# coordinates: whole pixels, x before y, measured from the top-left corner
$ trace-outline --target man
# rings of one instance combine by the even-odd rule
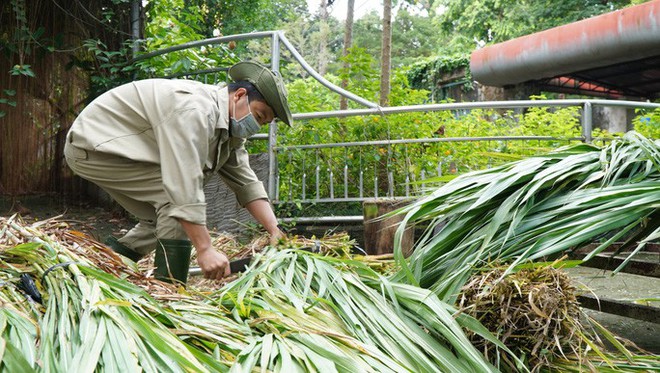
[[[241,62],[231,67],[227,74],[235,81],[224,87],[183,80],[149,79],[125,84],[103,94],[86,107],[76,119],[68,134],[64,152],[68,165],[78,175],[96,184],[140,221],[120,240],[111,237],[107,243],[113,250],[135,261],[156,249],[154,277],[167,281],[186,284],[192,245],[196,249],[198,262],[206,278],[219,279],[229,274],[229,263],[226,255],[213,249],[206,225],[206,208],[203,185],[215,171],[235,193],[239,202],[270,234],[272,243],[282,236],[263,185],[249,166],[247,153],[244,146],[246,139],[277,117],[289,125],[292,121],[282,77],[256,62]]]

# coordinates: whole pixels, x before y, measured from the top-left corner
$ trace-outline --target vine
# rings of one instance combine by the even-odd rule
[[[418,89],[434,90],[436,85],[437,80],[441,75],[446,74],[456,73],[463,70],[464,74],[463,82],[463,91],[473,90],[471,73],[469,67],[469,63],[470,59],[468,54],[456,54],[449,56],[438,56],[413,64],[407,72],[408,81],[410,82],[411,87]]]
[[[29,54],[30,49],[28,43],[32,36],[29,28],[27,24],[27,20],[25,0],[11,0],[11,4],[17,25],[14,35],[15,42],[15,51],[17,54],[19,59],[19,63],[13,66],[10,70],[10,75],[22,75],[31,77],[35,76],[33,71],[31,70],[31,66],[24,63],[26,54]]]

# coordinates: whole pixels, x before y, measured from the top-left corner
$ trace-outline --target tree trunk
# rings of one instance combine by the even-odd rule
[[[140,51],[139,45],[137,41],[142,38],[142,33],[143,29],[141,16],[142,12],[142,2],[139,0],[132,0],[131,3],[130,17],[131,29],[131,38],[133,42],[132,49],[133,54],[132,55],[134,59]]]
[[[319,9],[320,13],[319,34],[319,45],[318,68],[318,73],[323,76],[327,72],[327,67],[328,55],[327,48],[329,32],[328,17],[328,0],[321,0],[320,8]]]
[[[396,210],[410,203],[410,201],[380,198],[367,200],[363,204],[364,230],[364,249],[370,255],[379,255],[393,252],[395,234],[405,215],[399,214],[383,219],[383,215]],[[405,256],[409,256],[412,251],[414,240],[414,229],[410,226],[404,232],[401,242],[402,251]]]
[[[353,20],[354,12],[354,8],[355,0],[348,0],[347,10],[347,14],[345,26],[343,56],[346,57],[352,45]],[[340,110],[346,110],[348,107],[347,97],[342,96],[340,100]],[[350,63],[344,60],[343,64],[343,68],[347,74],[350,70]],[[348,79],[344,78],[341,82],[341,88],[347,89],[348,85]]]
[[[379,102],[380,106],[389,106],[390,82],[391,57],[392,21],[391,23],[392,4],[392,0],[383,0],[384,5],[383,18],[382,52],[381,57],[381,70],[380,93],[380,98]]]

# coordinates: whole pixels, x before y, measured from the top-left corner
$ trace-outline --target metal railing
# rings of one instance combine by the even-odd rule
[[[420,105],[295,114],[294,120],[301,122],[332,118],[344,118],[354,116],[385,116],[406,113],[426,113],[446,111],[464,113],[474,110],[528,109],[535,107],[553,108],[578,107],[581,130],[581,136],[566,139],[547,136],[442,137],[394,139],[324,144],[295,144],[286,146],[278,145],[274,147],[279,159],[280,169],[286,169],[287,177],[278,177],[273,181],[277,187],[274,199],[277,203],[321,203],[356,202],[378,197],[399,198],[410,198],[423,194],[434,177],[460,173],[482,167],[491,167],[505,161],[492,156],[503,148],[520,148],[515,153],[529,155],[574,142],[593,142],[593,126],[593,111],[595,107],[615,107],[629,109],[660,109],[660,104],[641,102],[581,99],[566,100],[533,100],[476,102]],[[462,164],[460,159],[447,160],[442,154],[470,142],[472,152],[490,154],[472,164]],[[385,164],[381,165],[382,172],[375,172],[376,166],[372,166],[368,177],[363,160],[369,152],[384,151]],[[410,165],[424,158],[433,158],[433,153],[437,154],[435,167],[417,167],[415,172],[408,172]],[[360,221],[362,216],[353,215],[323,219],[335,222]],[[361,159],[357,162],[350,162],[349,155],[358,155]],[[315,220],[316,216],[293,219],[299,221]]]
[[[526,145],[536,141],[538,145],[547,143],[558,144],[580,141],[589,143],[593,141],[593,109],[598,106],[634,109],[658,109],[660,105],[642,102],[581,99],[475,102],[383,107],[336,86],[319,74],[309,65],[281,31],[267,31],[213,38],[188,43],[139,56],[133,62],[181,50],[250,39],[271,38],[271,69],[279,71],[282,46],[288,50],[293,57],[307,73],[333,92],[352,100],[368,108],[347,110],[293,114],[293,119],[299,124],[320,119],[362,116],[386,116],[406,113],[463,112],[478,109],[527,109],[535,107],[581,107],[581,136],[569,139],[562,139],[544,136],[511,136],[396,139],[374,140],[325,144],[297,144],[284,146],[278,143],[278,128],[275,122],[271,123],[268,134],[255,135],[252,139],[268,140],[269,169],[268,178],[268,193],[274,203],[320,203],[357,202],[376,197],[409,198],[423,192],[426,187],[425,181],[434,177],[459,172],[460,160],[448,161],[441,156],[433,167],[418,167],[418,172],[407,172],[403,175],[395,174],[395,169],[406,169],[405,164],[412,165],[411,154],[423,148],[430,154],[446,151],[443,145],[482,144],[484,149],[515,143],[519,147],[532,149],[529,154],[533,153],[534,146]],[[170,75],[165,78],[189,77],[209,83],[218,83],[218,73],[226,71],[227,66],[179,73]],[[333,222],[362,220],[362,215],[332,217],[297,217],[297,222],[307,220]],[[288,167],[286,177],[282,178],[278,163]],[[493,160],[486,160],[480,164],[486,167],[496,164]],[[394,167],[393,159],[397,159],[405,165]],[[360,158],[349,162],[349,154]],[[383,157],[375,156],[369,153],[380,152]],[[375,164],[362,163],[363,158]],[[293,175],[299,176],[297,180],[293,180]]]
[[[279,146],[275,148],[281,160],[280,164],[294,163],[291,155],[296,151],[313,152],[314,163],[310,166],[305,164],[305,156],[298,157],[299,168],[300,172],[288,171],[288,179],[284,181],[289,185],[287,189],[288,195],[282,197],[281,188],[283,182],[280,173],[275,181],[276,189],[274,202],[296,202],[311,203],[334,202],[354,202],[374,198],[385,197],[394,199],[415,197],[426,190],[426,182],[433,183],[434,178],[452,174],[458,174],[463,165],[466,169],[475,169],[465,162],[444,160],[440,155],[430,171],[427,167],[419,167],[418,173],[404,172],[406,179],[396,183],[393,169],[401,169],[405,167],[397,167],[392,160],[401,155],[402,165],[413,164],[411,152],[420,155],[419,148],[431,148],[427,154],[446,152],[449,156],[454,143],[486,143],[485,149],[497,148],[497,144],[518,142],[523,143],[538,142],[537,148],[543,143],[566,144],[577,141],[582,141],[581,137],[565,139],[547,136],[493,136],[491,137],[454,137],[363,141],[310,145]],[[386,160],[382,162],[378,159],[371,163],[381,164],[386,173],[385,189],[379,183],[379,174],[373,171],[369,178],[365,169],[370,167],[365,159],[372,153],[381,152]],[[300,176],[299,194],[294,197],[292,175]],[[357,168],[351,169],[347,161],[353,154],[358,154]],[[339,162],[329,159],[328,154],[337,149],[343,150],[335,153],[340,157]],[[482,164],[487,167],[495,166],[494,157],[490,157]],[[323,170],[319,158],[324,158],[325,163],[333,163],[339,166],[329,166]],[[313,193],[307,193],[308,179],[313,179]],[[452,144],[444,146],[429,146],[432,144]],[[339,175],[341,181],[336,183],[335,175]],[[323,172],[326,176],[325,180],[320,176]],[[324,149],[329,151],[321,156]],[[529,145],[530,150],[536,147]],[[313,175],[308,172],[311,168]],[[534,153],[528,150],[527,154]]]

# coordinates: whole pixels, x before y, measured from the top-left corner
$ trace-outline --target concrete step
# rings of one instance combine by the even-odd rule
[[[628,262],[621,272],[653,277],[660,278],[660,252],[643,251],[635,254]],[[595,256],[581,265],[584,267],[590,267],[599,269],[612,271],[622,264],[629,255],[629,252],[624,252],[616,255],[612,253],[602,253]],[[571,259],[584,259],[587,254],[579,252],[570,256]]]
[[[654,353],[660,353],[660,278],[627,273],[618,273],[614,275],[608,270],[579,266],[578,267],[565,269],[574,281],[580,292],[579,300],[587,315],[593,318],[615,334],[632,341],[640,347]]]

